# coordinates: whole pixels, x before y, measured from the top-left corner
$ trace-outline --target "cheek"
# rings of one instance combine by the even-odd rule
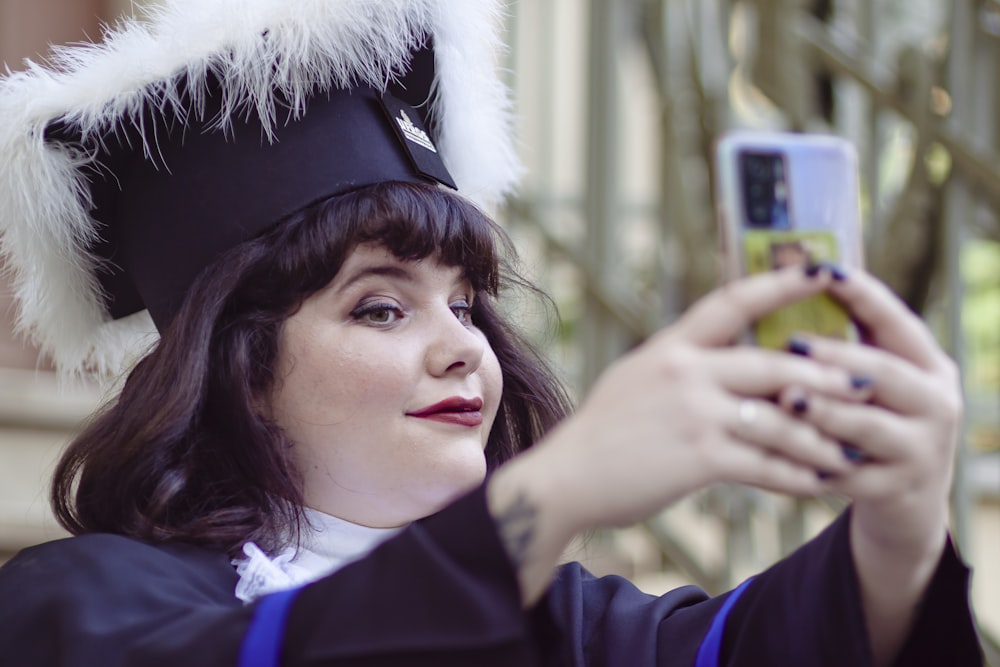
[[[305,424],[317,422],[317,412],[325,405],[340,405],[339,401],[330,400],[340,384],[335,379],[343,375],[344,370],[337,354],[324,343],[324,338],[294,318],[286,323],[280,343],[280,350],[276,365],[276,384],[271,403],[275,419],[293,440],[300,440],[300,429]],[[308,313],[304,310],[295,316],[304,319]]]
[[[301,425],[307,424],[316,428],[344,423],[373,405],[385,405],[391,398],[396,383],[391,381],[399,375],[385,364],[371,364],[372,355],[346,354],[340,349],[329,347],[321,350],[312,349],[298,354],[286,367],[275,402],[277,410]]]
[[[486,403],[490,406],[490,411],[491,419],[496,415],[502,395],[503,389],[503,378],[500,363],[492,349],[487,348],[480,370]]]

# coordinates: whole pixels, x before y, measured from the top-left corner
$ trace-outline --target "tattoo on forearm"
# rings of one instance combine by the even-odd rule
[[[518,494],[512,504],[500,513],[496,519],[500,535],[508,554],[515,566],[519,567],[523,565],[528,558],[528,553],[534,538],[538,509],[522,494]]]

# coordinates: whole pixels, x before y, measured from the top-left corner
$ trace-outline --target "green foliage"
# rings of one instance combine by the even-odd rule
[[[1000,243],[986,240],[975,240],[967,243],[962,253],[962,272],[966,287],[962,313],[967,355],[967,378],[970,388],[982,391],[1000,391]]]

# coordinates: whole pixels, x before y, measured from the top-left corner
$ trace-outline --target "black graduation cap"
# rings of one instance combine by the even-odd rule
[[[46,140],[74,144],[97,157],[87,169],[93,201],[92,216],[102,230],[91,250],[101,261],[98,276],[109,316],[119,319],[147,308],[160,331],[168,324],[197,275],[224,251],[265,231],[281,219],[311,203],[383,181],[436,182],[457,189],[428,131],[434,66],[433,50],[426,46],[414,55],[407,72],[382,92],[369,85],[332,89],[309,98],[298,114],[280,94],[274,94],[277,113],[285,116],[268,137],[256,112],[252,109],[220,128],[212,122],[222,114],[222,91],[217,77],[210,78],[205,97],[195,110],[191,101],[178,109],[147,106],[139,119],[126,119],[90,147],[68,124],[58,121],[48,128]]]

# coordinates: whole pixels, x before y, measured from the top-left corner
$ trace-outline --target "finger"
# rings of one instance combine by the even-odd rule
[[[856,467],[848,474],[827,480],[830,491],[858,500],[891,499],[898,502],[904,494],[923,494],[927,492],[929,482],[915,482],[913,475],[901,474],[896,464],[875,461]],[[953,472],[954,460],[950,459],[942,465],[944,469],[942,478],[950,480]],[[942,497],[947,495],[947,484],[938,491]]]
[[[851,271],[846,280],[831,282],[829,292],[842,303],[871,338],[871,342],[927,370],[937,370],[947,357],[940,349],[933,335],[922,320],[915,314],[885,285],[862,270],[856,269]]]
[[[776,271],[770,271],[735,281],[713,291],[696,303],[676,324],[665,331],[665,335],[696,345],[716,347],[733,343],[753,323],[768,313],[818,293],[827,288],[832,280],[828,272],[824,271],[809,277],[801,267],[790,267]]]
[[[733,416],[726,425],[730,436],[768,452],[773,455],[811,469],[829,474],[839,474],[848,472],[851,466],[843,457],[839,443],[821,432],[811,425],[788,415],[772,402],[754,399],[741,399],[735,407]]]
[[[738,346],[708,351],[700,357],[701,370],[716,379],[721,386],[738,395],[771,398],[789,386],[797,386],[811,393],[819,393],[845,400],[867,400],[870,392],[860,391],[851,369],[842,365],[819,363],[814,359],[793,355],[786,352],[747,346]]]
[[[719,466],[720,474],[719,481],[743,484],[779,493],[801,496],[814,496],[829,492],[830,488],[811,466],[803,465],[760,448],[747,445],[741,441],[734,439],[719,446],[719,454],[722,459]]]
[[[856,466],[852,472],[827,480],[829,488],[834,493],[848,497],[854,500],[872,500],[880,498],[897,498],[908,487],[901,482],[900,474],[894,464],[875,461],[871,461],[862,465]]]
[[[857,389],[867,389],[873,402],[896,412],[909,415],[922,414],[940,407],[945,391],[958,394],[957,377],[944,380],[938,375],[931,375],[904,359],[879,348],[812,336],[796,336],[796,340],[805,344],[804,352],[818,362],[840,368],[850,376],[850,383]],[[954,382],[951,387],[942,382]]]
[[[790,405],[790,397],[786,395],[781,400],[782,405],[795,412],[800,420],[812,425],[828,437],[840,444],[842,460],[858,461],[862,455],[865,461],[895,461],[904,458],[910,441],[905,419],[885,409],[870,405],[844,402],[822,396],[809,396],[804,407]]]

